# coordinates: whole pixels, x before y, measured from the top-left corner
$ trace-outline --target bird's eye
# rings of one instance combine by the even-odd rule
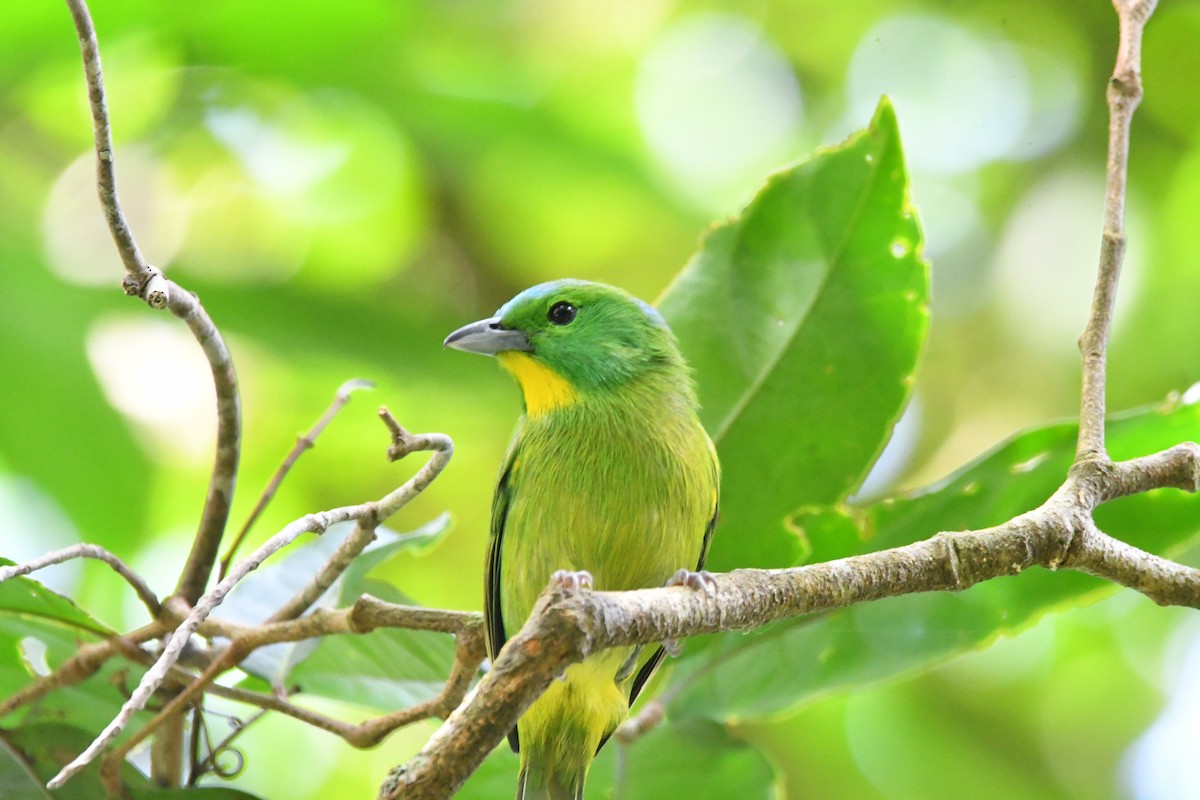
[[[555,304],[548,310],[547,317],[550,322],[556,325],[563,326],[568,324],[575,319],[578,311],[577,307],[568,302],[563,301]]]

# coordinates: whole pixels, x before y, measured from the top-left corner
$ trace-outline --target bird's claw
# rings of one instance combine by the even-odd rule
[[[681,568],[667,582],[666,587],[685,586],[697,590],[702,590],[707,597],[713,597],[717,591],[717,583],[713,574],[705,570],[693,571]]]
[[[681,568],[666,583],[667,587],[685,586],[694,590],[702,590],[707,598],[715,595],[717,590],[717,584],[713,574],[703,570],[693,571]],[[667,639],[662,642],[663,649],[670,657],[677,657],[682,654],[684,644],[678,639]]]
[[[552,584],[567,594],[572,594],[584,589],[591,590],[594,584],[593,576],[586,570],[575,571],[567,570],[557,570],[552,574],[551,579]]]

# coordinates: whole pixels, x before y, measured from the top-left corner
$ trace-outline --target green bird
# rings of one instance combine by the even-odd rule
[[[538,596],[552,580],[569,589],[627,590],[681,583],[708,590],[712,578],[702,570],[717,517],[719,469],[714,447],[699,420],[693,382],[670,329],[656,309],[614,287],[578,280],[559,280],[528,288],[500,308],[494,317],[465,326],[445,339],[445,346],[495,357],[520,385],[525,405],[501,468],[495,491],[485,577],[485,608],[488,654],[494,659],[506,641],[527,620]],[[526,800],[580,800],[593,756],[616,729],[664,655],[661,645],[651,652],[633,647],[601,651],[572,666],[527,710],[508,739],[521,758],[517,797]]]

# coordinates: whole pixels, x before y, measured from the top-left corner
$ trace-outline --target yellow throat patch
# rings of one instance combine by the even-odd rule
[[[505,351],[497,354],[497,359],[504,368],[516,378],[523,391],[525,401],[526,411],[529,416],[538,416],[552,410],[572,404],[578,399],[578,394],[569,382],[552,369],[521,351]]]

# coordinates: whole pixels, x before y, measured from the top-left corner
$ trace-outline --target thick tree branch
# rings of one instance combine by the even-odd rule
[[[483,682],[408,764],[392,772],[380,792],[380,798],[439,798],[451,795],[515,724],[521,713],[566,667],[599,650],[722,631],[748,630],[786,618],[835,609],[888,597],[934,591],[960,591],[986,580],[1017,574],[1033,566],[1077,569],[1132,587],[1162,604],[1200,608],[1200,572],[1137,550],[1097,531],[1091,520],[1090,500],[1109,494],[1102,486],[1110,473],[1096,471],[1071,477],[1043,506],[995,527],[976,531],[945,532],[910,545],[792,569],[739,571],[715,576],[717,591],[712,595],[683,588],[660,588],[619,593],[586,591],[569,595],[553,585],[542,597],[525,627],[505,645]],[[1150,458],[1168,468],[1142,471],[1139,484],[1121,487],[1124,493],[1176,485],[1179,474],[1198,474],[1200,447],[1176,447]]]

